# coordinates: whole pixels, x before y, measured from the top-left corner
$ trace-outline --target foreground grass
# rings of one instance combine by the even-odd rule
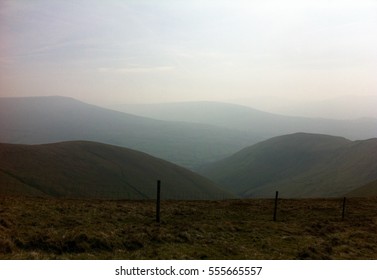
[[[274,200],[263,199],[216,201],[163,201],[161,207],[161,221],[159,225],[154,222],[155,206],[153,201],[116,201],[80,200],[4,197],[0,197],[0,259],[377,259],[377,198],[369,199],[349,199],[345,220],[341,218],[342,200],[336,199],[279,200],[278,221],[272,222]]]

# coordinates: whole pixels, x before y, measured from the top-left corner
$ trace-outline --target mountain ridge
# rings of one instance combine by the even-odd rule
[[[226,128],[231,128],[236,129],[257,137],[259,141],[268,139],[276,136],[301,132],[342,136],[354,140],[365,139],[377,137],[377,119],[364,119],[340,120],[321,118],[298,117],[266,112],[246,106],[219,102],[205,101],[198,101],[196,102],[185,102],[150,104],[127,104],[112,106],[112,109],[141,116],[168,121],[176,120],[214,125]]]
[[[9,98],[0,98],[0,142],[20,144],[39,144],[66,141],[85,140],[111,144],[139,150],[189,168],[193,166],[224,157],[254,142],[251,136],[235,130],[220,128],[211,125],[161,121],[128,114],[92,105],[70,98],[51,96],[53,97]]]

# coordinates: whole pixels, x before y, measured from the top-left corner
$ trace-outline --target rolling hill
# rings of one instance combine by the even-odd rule
[[[345,137],[352,140],[369,139],[377,136],[377,119],[338,120],[319,118],[311,118],[288,116],[269,113],[254,109],[249,107],[232,104],[213,102],[183,102],[181,103],[143,104],[127,104],[114,106],[113,108],[120,111],[151,118],[172,121],[172,120],[214,125],[230,129],[236,129],[253,136],[255,140],[266,140],[272,137],[288,134],[300,132],[334,135]]]
[[[156,182],[159,178],[162,182],[161,197],[167,199],[213,199],[230,198],[234,196],[218,187],[211,181],[186,169],[141,152],[111,145],[84,141],[75,141],[50,144],[36,145],[0,144],[0,194],[57,197],[80,198],[138,199],[156,198]]]
[[[373,181],[368,183],[362,186],[357,188],[346,194],[346,196],[355,197],[377,197],[377,180],[375,180]]]
[[[264,141],[244,149],[227,158],[201,168],[200,173],[206,176],[221,185],[228,190],[245,197],[272,197],[277,189],[281,195],[287,197],[327,197],[343,195],[356,188],[373,180],[377,179],[377,139],[372,139],[360,141],[351,141],[344,138],[325,135],[301,133],[297,133],[277,137]]]
[[[212,125],[178,122],[162,121],[136,116],[107,109],[84,103],[70,98],[53,96],[51,97],[12,98],[0,98],[0,142],[18,144],[41,144],[65,141],[84,140],[92,141],[116,145],[138,150],[189,168],[203,163],[220,159],[230,155],[240,149],[254,143],[253,137],[237,130],[220,128]]]

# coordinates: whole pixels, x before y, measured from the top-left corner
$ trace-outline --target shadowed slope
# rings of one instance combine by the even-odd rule
[[[373,139],[361,141],[351,141],[344,138],[324,135],[299,133],[273,138],[244,149],[230,157],[212,164],[208,165],[201,170],[202,174],[238,194],[245,196],[272,196],[277,189],[284,197],[325,197],[342,195],[359,186],[377,178],[377,139]]]
[[[233,196],[220,189],[209,180],[181,167],[140,152],[124,148],[92,142],[78,141],[39,145],[26,145],[0,144],[0,193],[59,197],[90,198],[142,199],[155,197],[157,179],[162,180],[162,198],[173,199],[210,199],[229,198]]]
[[[357,188],[346,194],[346,196],[357,197],[377,197],[377,180],[376,180]]]

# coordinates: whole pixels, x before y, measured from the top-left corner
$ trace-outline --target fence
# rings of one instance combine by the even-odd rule
[[[338,198],[320,198],[286,199],[279,199],[279,192],[276,190],[274,204],[271,203],[271,217],[274,222],[279,221],[278,215],[280,215],[280,221],[294,220],[298,213],[302,213],[306,211],[309,219],[314,212],[327,218],[336,219],[344,221],[352,212],[355,214],[357,213],[364,218],[367,217],[362,212],[363,203],[373,202],[373,199],[361,198],[348,198],[344,197]],[[231,205],[244,204],[244,205],[256,203],[258,201],[264,201],[263,209],[267,207],[268,203],[271,199],[266,198],[264,199],[240,199],[228,200],[228,204]],[[160,192],[160,181],[158,181],[157,186],[156,213],[156,221],[160,224],[160,213],[161,209]],[[373,209],[377,210],[377,200],[374,206],[369,204],[369,208],[372,209],[371,214],[373,215],[377,213],[373,211]],[[254,209],[254,214],[264,216],[266,216],[265,212],[263,215]],[[227,211],[223,207],[221,211]],[[249,215],[253,215],[252,211],[250,211]],[[217,211],[213,209],[209,211]]]
[[[244,207],[243,211],[255,219],[259,216],[266,220],[281,222],[296,219],[298,214],[307,213],[308,219],[312,219],[315,216],[325,216],[343,221],[349,218],[369,216],[367,214],[373,215],[377,213],[377,205],[373,204],[375,202],[373,199],[345,197],[333,198],[318,198],[292,199],[280,198],[278,192],[275,193],[275,198],[273,198],[273,194],[268,198],[235,199],[231,200],[224,196],[219,195],[216,199],[211,202],[207,197],[198,192],[189,194],[181,191],[174,201],[175,204],[186,204],[191,200],[193,207],[200,205],[200,211],[206,211],[209,216],[219,216],[229,210],[226,205],[232,206],[236,205]],[[153,213],[155,219],[158,223],[164,219],[164,213],[169,212],[166,207],[169,207],[169,197],[164,189],[163,182],[159,181],[152,187],[150,195],[140,199],[154,205],[149,213]],[[85,191],[91,194],[89,198],[100,199],[127,199],[127,195],[116,191],[110,192],[104,184],[103,186],[96,186],[96,189],[102,191],[93,192],[91,187]],[[6,189],[13,190],[10,184]],[[157,197],[157,188],[161,188],[159,193]],[[82,198],[88,198],[85,194]],[[203,199],[206,203],[200,203]],[[224,203],[220,202],[224,199]],[[194,201],[198,201],[197,205]]]

